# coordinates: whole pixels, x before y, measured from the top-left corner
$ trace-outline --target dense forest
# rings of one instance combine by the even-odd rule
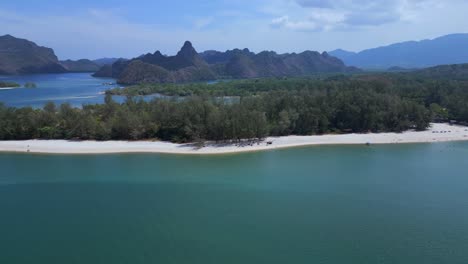
[[[260,94],[264,92],[285,90],[289,91],[296,90],[318,90],[338,88],[347,89],[345,88],[357,86],[367,89],[385,89],[387,93],[391,93],[412,99],[414,99],[414,92],[422,93],[417,96],[427,96],[429,92],[436,90],[442,94],[449,95],[455,88],[462,89],[468,88],[468,64],[464,65],[453,65],[441,66],[419,71],[403,73],[369,73],[347,74],[318,74],[308,77],[284,78],[266,78],[235,80],[223,80],[213,83],[204,82],[180,84],[143,84],[130,86],[108,90],[107,93],[113,95],[120,95],[141,96],[155,94],[160,94],[170,96],[189,96],[194,95],[205,96],[247,96]]]
[[[425,130],[432,121],[455,120],[459,122],[468,122],[468,83],[464,81],[434,80],[410,77],[403,75],[374,75],[340,76],[319,78],[263,79],[204,84],[136,86],[121,90],[113,90],[106,95],[105,104],[95,105],[85,105],[81,108],[74,108],[67,104],[57,106],[50,102],[42,109],[0,107],[0,139],[5,140],[38,138],[43,139],[67,139],[126,140],[157,139],[176,142],[191,142],[208,140],[219,141],[236,141],[242,139],[260,139],[267,136],[306,135],[333,133],[399,132],[410,129]],[[178,95],[150,101],[144,100],[135,94],[149,94],[156,92],[171,95]],[[127,94],[127,101],[121,104],[114,101],[111,94]],[[232,96],[227,98],[220,96]]]

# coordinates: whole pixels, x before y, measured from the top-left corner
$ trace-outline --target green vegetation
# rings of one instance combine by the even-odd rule
[[[24,87],[27,88],[37,88],[37,85],[35,83],[31,82],[26,82],[28,83],[25,83]]]
[[[86,105],[81,108],[73,108],[67,104],[57,107],[51,102],[42,109],[25,108],[17,109],[0,106],[0,139],[68,139],[125,140],[156,139],[178,142],[191,142],[208,140],[221,141],[233,141],[262,138],[267,136],[304,135],[331,133],[399,132],[410,129],[425,130],[432,121],[455,120],[462,123],[468,123],[468,82],[461,80],[433,80],[405,74],[371,74],[373,75],[339,76],[317,79],[298,78],[288,79],[265,79],[225,82],[214,84],[160,85],[137,86],[110,91],[106,96],[105,105]],[[175,96],[164,99],[157,99],[148,102],[130,95],[144,95],[157,92],[167,95],[182,95],[187,96],[182,98]],[[125,94],[129,97],[124,104],[113,102],[111,94]],[[237,96],[238,100],[219,100],[219,96]]]
[[[154,94],[158,94],[170,96],[190,96],[194,95],[201,96],[251,96],[273,91],[321,91],[329,89],[346,89],[350,87],[361,87],[365,89],[383,89],[387,92],[411,99],[416,99],[416,97],[427,96],[435,89],[444,94],[450,93],[454,89],[463,89],[468,86],[468,79],[465,74],[461,75],[446,75],[442,76],[438,75],[430,76],[433,71],[432,70],[409,73],[384,73],[341,75],[315,75],[314,77],[292,78],[273,78],[253,79],[222,81],[211,84],[203,82],[198,83],[176,84],[142,84],[108,90],[106,93],[113,95],[134,96],[142,96]]]
[[[0,88],[17,88],[21,87],[21,85],[17,83],[13,82],[6,82],[0,81]],[[26,88],[35,88],[38,86],[34,83],[32,82],[28,82],[23,86]]]
[[[317,77],[312,78],[276,78],[254,79],[241,80],[223,81],[211,84],[203,82],[183,84],[143,84],[131,86],[124,88],[117,88],[107,91],[108,94],[115,95],[125,95],[136,96],[156,94],[160,94],[170,96],[190,96],[194,95],[201,96],[245,96],[256,95],[263,92],[286,90],[290,91],[295,90],[302,90],[311,88],[318,89],[324,82]],[[345,78],[343,75],[338,78]]]
[[[12,82],[8,82],[0,81],[0,88],[16,88],[21,86],[17,83]]]

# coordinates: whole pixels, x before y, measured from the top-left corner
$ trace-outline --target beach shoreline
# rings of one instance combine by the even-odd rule
[[[0,88],[0,90],[8,90],[19,89],[22,87],[4,87]]]
[[[204,147],[200,147],[195,144],[177,144],[168,142],[154,141],[106,141],[102,142],[92,141],[41,140],[7,141],[0,141],[0,152],[26,153],[47,154],[106,154],[129,153],[185,154],[206,155],[240,153],[245,152],[262,151],[307,146],[332,145],[363,145],[386,144],[425,143],[430,143],[460,141],[468,141],[468,127],[437,123],[432,125],[427,131],[409,131],[401,133],[380,133],[358,134],[327,135],[313,136],[297,136],[271,137],[267,138],[261,142],[246,142],[239,144],[226,144],[206,143]]]

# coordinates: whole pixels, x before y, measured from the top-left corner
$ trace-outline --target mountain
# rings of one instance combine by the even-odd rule
[[[468,34],[453,34],[430,40],[404,42],[391,45],[362,51],[358,53],[349,52],[342,50],[336,50],[329,53],[343,60],[348,65],[354,66],[367,69],[386,69],[394,66],[408,68],[424,68],[438,65],[449,64],[455,64],[468,63]]]
[[[87,59],[82,59],[80,60],[75,60],[77,61],[70,60],[60,61],[61,65],[63,65],[68,72],[95,72],[99,70],[101,66],[92,61]]]
[[[162,55],[160,51],[157,51],[153,54],[149,53],[141,56],[136,59],[149,64],[157,65],[166,69],[170,71],[176,71],[184,68],[191,67],[208,67],[208,65],[200,56],[193,47],[191,43],[188,40],[183,46],[176,56],[166,56]]]
[[[223,52],[212,50],[207,51],[200,53],[200,55],[207,63],[212,64],[223,64],[227,63],[235,56],[243,54],[250,57],[251,56],[255,55],[255,53],[250,52],[249,49],[245,49],[241,50],[239,49],[235,49],[233,50],[229,50],[225,52]]]
[[[341,59],[341,60],[345,61],[357,55],[357,53],[355,52],[348,51],[341,49],[337,49],[328,53],[331,54],[331,55]]]
[[[42,73],[62,73],[68,71],[59,62],[52,49],[38,46],[33,42],[23,39],[16,38],[10,35],[3,36],[0,36],[0,74],[8,75]]]
[[[187,40],[176,56],[168,56],[162,55],[160,51],[156,51],[154,54],[149,53],[130,60],[119,60],[110,66],[103,66],[99,71],[95,73],[94,77],[112,77],[118,79],[119,83],[125,84],[146,83],[175,83],[180,82],[203,81],[217,79],[215,74],[210,67],[199,55],[193,47],[191,43]]]
[[[346,67],[342,61],[325,53],[321,53],[310,51],[306,51],[298,54],[294,53],[290,54],[280,54],[270,51],[264,51],[257,54],[249,52],[248,50],[237,50],[225,52],[231,56],[228,61],[217,71],[222,75],[233,78],[247,78],[270,77],[299,76],[304,76],[317,73],[353,71],[353,69]]]
[[[199,54],[193,47],[191,43],[187,41],[175,56],[166,56],[157,51],[153,54],[149,53],[127,61],[119,60],[111,65],[104,66],[93,76],[100,77],[110,77],[117,78],[119,83],[125,84],[148,83],[169,83],[203,81],[224,78],[246,78],[269,77],[302,76],[327,72],[347,72],[356,71],[356,68],[348,67],[340,60],[325,52],[321,54],[317,52],[308,51],[298,54],[280,54],[270,51],[266,51],[256,54],[246,49],[235,49],[224,52],[214,51],[206,51]]]
[[[100,66],[109,65],[110,65],[121,59],[124,59],[122,58],[101,58],[99,59],[93,60],[94,63]]]

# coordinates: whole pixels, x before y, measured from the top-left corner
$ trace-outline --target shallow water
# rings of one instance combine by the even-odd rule
[[[68,73],[66,74],[42,74],[14,76],[2,76],[1,81],[12,81],[18,83],[23,86],[26,82],[32,82],[36,84],[38,88],[19,88],[7,90],[0,90],[0,101],[9,106],[20,107],[28,106],[37,107],[41,107],[47,102],[52,101],[58,104],[67,102],[75,106],[80,106],[83,104],[90,104],[103,103],[104,99],[104,91],[115,87],[119,85],[106,85],[106,83],[115,83],[115,79],[105,78],[93,78],[90,73]]]
[[[376,146],[369,147],[349,146],[311,147],[243,154],[211,156],[151,155],[50,155],[0,154],[0,235],[0,263],[245,263],[468,263],[468,162],[468,143],[452,143]]]

